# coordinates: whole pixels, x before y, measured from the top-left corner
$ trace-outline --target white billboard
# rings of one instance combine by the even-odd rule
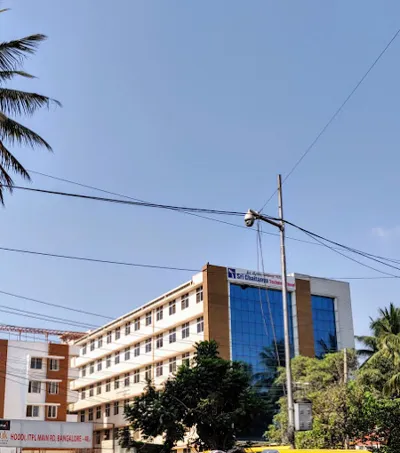
[[[74,449],[93,448],[93,442],[92,437],[93,431],[93,424],[89,423],[83,423],[48,421],[18,420],[0,420],[0,447],[10,447],[40,449]]]
[[[282,289],[282,280],[280,275],[268,274],[263,273],[255,271],[227,267],[227,272],[228,280],[240,284],[244,284],[257,286],[261,286],[273,289]],[[287,287],[288,291],[295,291],[295,278],[291,276],[287,276]]]

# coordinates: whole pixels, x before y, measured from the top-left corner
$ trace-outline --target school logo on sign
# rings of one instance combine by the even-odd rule
[[[236,275],[236,269],[230,268],[228,268],[228,278],[232,279],[236,279],[237,278]]]

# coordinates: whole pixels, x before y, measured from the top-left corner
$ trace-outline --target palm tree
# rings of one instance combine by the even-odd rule
[[[367,380],[374,381],[382,384],[382,388],[385,393],[394,396],[400,395],[400,308],[395,307],[393,303],[391,303],[388,308],[380,309],[378,319],[371,319],[370,327],[373,335],[371,336],[355,337],[364,344],[364,349],[358,350],[358,355],[368,358],[362,373]]]
[[[400,334],[400,308],[395,307],[393,303],[390,303],[389,308],[379,309],[379,317],[375,319],[370,318],[370,328],[372,332],[372,336],[356,336],[356,339],[363,344],[363,348],[357,350],[357,354],[368,359],[370,358],[379,351],[379,340],[390,335],[394,335],[396,336]]]
[[[12,191],[14,183],[10,173],[12,172],[30,181],[29,173],[13,154],[9,151],[8,146],[18,145],[34,147],[39,146],[51,151],[51,146],[40,136],[30,129],[11,118],[17,116],[30,116],[43,107],[48,107],[52,104],[61,105],[59,102],[41,94],[21,91],[4,87],[5,83],[17,77],[35,78],[30,74],[24,71],[22,65],[25,58],[36,51],[39,44],[47,38],[41,34],[34,34],[21,39],[0,43],[0,202],[4,205],[4,190]]]

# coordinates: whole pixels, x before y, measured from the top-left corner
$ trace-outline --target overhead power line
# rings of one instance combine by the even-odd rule
[[[301,231],[314,240],[333,251],[350,260],[365,267],[390,277],[396,278],[400,278],[400,275],[396,275],[388,272],[383,271],[375,267],[369,265],[349,256],[336,248],[335,248],[328,244],[332,244],[341,249],[351,253],[356,254],[365,258],[381,264],[387,267],[396,269],[400,271],[400,268],[384,262],[376,256],[372,254],[364,252],[360,250],[350,247],[317,234],[312,232],[293,223],[289,221],[285,220],[285,223]]]
[[[87,311],[79,309],[64,305],[48,302],[41,300],[13,293],[0,290],[0,294],[2,294],[16,298],[44,305],[62,309],[78,313],[97,317],[102,318],[108,320],[114,320],[115,317],[106,316],[101,314]]]
[[[168,205],[128,200],[124,200],[112,198],[99,197],[82,194],[59,191],[55,191],[43,189],[19,186],[15,186],[3,185],[4,188],[9,188],[31,192],[62,196],[102,202],[121,204],[162,209],[169,210],[186,212],[197,213],[204,213],[216,215],[238,216],[242,217],[245,213],[244,212],[220,210],[200,208]],[[271,219],[275,219],[273,216]]]
[[[333,114],[311,143],[306,149],[290,170],[283,179],[283,184],[290,177],[303,160],[309,153],[314,147],[319,140],[336,118],[355,93],[365,80],[369,74],[377,64],[392,44],[396,39],[400,33],[400,27],[394,34],[390,40],[376,58],[342,103]],[[263,205],[260,211],[261,213],[263,210],[277,192],[276,189]]]

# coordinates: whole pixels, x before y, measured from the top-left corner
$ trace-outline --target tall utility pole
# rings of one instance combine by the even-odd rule
[[[286,265],[285,242],[285,223],[283,217],[283,207],[282,186],[281,175],[278,175],[278,198],[279,222],[275,221],[267,217],[256,211],[250,209],[245,216],[245,222],[246,226],[250,227],[254,225],[255,220],[261,220],[280,229],[281,262],[282,284],[282,298],[283,310],[284,332],[285,360],[288,408],[288,427],[287,434],[288,440],[292,448],[295,448],[294,404],[292,380],[291,363],[290,338],[289,331],[289,317],[287,299],[287,276]]]
[[[280,239],[281,257],[282,291],[283,316],[284,326],[285,361],[286,367],[287,396],[288,408],[288,440],[293,448],[295,443],[294,418],[294,405],[292,379],[291,364],[290,338],[289,333],[289,317],[287,299],[287,274],[286,263],[285,240],[285,225],[283,215],[283,208],[282,185],[281,176],[279,173],[278,178],[278,214],[280,221]]]

